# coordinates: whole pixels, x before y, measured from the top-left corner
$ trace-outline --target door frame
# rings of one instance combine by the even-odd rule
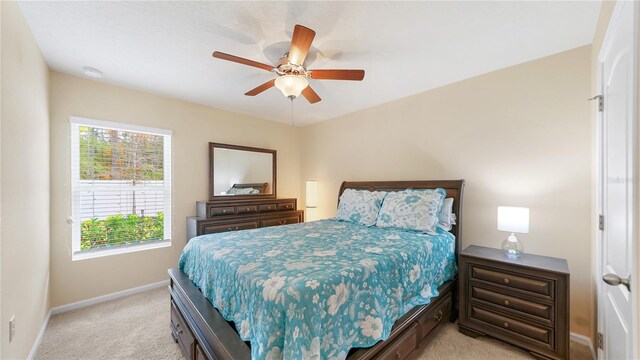
[[[631,323],[633,336],[640,337],[639,327],[639,308],[640,274],[638,273],[640,256],[639,238],[640,210],[639,164],[640,156],[638,140],[640,128],[638,124],[640,109],[638,86],[640,48],[639,50],[640,35],[639,31],[640,5],[634,1],[631,5],[635,14],[633,27],[632,48],[634,62],[632,71],[633,83],[631,91],[633,102],[632,142],[631,159],[632,187],[631,206],[633,214],[631,222],[632,232],[631,256],[632,260],[631,267],[631,287],[632,316]],[[606,284],[602,281],[603,269],[602,259],[603,249],[603,233],[599,228],[599,215],[604,212],[603,201],[604,188],[603,173],[604,160],[603,155],[604,139],[603,112],[598,111],[596,119],[596,159],[597,165],[596,188],[596,212],[595,216],[596,240],[596,272],[595,276],[596,290],[597,332],[605,335],[603,327],[604,319],[603,303],[600,298],[604,295],[603,289]],[[622,14],[622,1],[617,1],[606,32],[597,60],[597,86],[596,90],[598,94],[603,94],[603,69],[601,65],[603,55],[611,45],[611,32]],[[637,359],[640,355],[639,342],[634,342],[632,346],[632,357]],[[603,350],[598,347],[596,336],[595,353],[597,358],[601,358]]]

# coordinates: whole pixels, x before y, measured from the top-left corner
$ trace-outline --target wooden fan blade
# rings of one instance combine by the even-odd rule
[[[302,91],[302,95],[312,104],[319,102],[321,99],[318,95],[311,87],[312,86],[308,86]]]
[[[310,77],[314,79],[327,80],[348,80],[359,81],[363,80],[365,74],[365,70],[354,70],[332,69],[324,69],[320,70],[310,70]]]
[[[211,55],[215,58],[221,59],[246,65],[251,66],[265,70],[269,71],[273,70],[273,66],[272,66],[251,60],[236,56],[216,51]]]
[[[288,57],[290,62],[297,65],[303,65],[305,59],[312,42],[315,36],[315,31],[301,25],[295,25]]]
[[[264,83],[257,87],[244,94],[247,96],[254,96],[261,93],[266,90],[274,86],[275,84],[275,79],[273,79],[269,81]]]

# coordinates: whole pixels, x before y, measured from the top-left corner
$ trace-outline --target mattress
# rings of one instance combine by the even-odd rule
[[[444,230],[435,235],[393,229],[370,227],[330,219],[292,225],[207,235],[191,239],[181,254],[178,266],[195,284],[226,320],[234,322],[241,339],[251,342],[252,359],[305,359],[314,358],[344,359],[352,347],[369,347],[389,336],[394,322],[415,306],[426,304],[434,297],[438,296],[438,287],[457,274],[454,236]]]

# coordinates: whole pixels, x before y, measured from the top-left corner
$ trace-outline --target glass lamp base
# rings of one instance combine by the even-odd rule
[[[524,252],[524,247],[521,241],[517,239],[517,238],[513,232],[509,237],[502,242],[502,249],[506,256],[513,259],[517,258]]]

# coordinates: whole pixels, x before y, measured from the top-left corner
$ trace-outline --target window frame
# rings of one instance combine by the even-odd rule
[[[70,142],[70,151],[69,156],[70,162],[71,224],[72,228],[71,235],[71,253],[73,261],[98,257],[114,255],[171,246],[172,236],[172,145],[172,130],[154,128],[131,124],[107,121],[71,116],[69,120]],[[163,136],[164,141],[163,150],[163,187],[164,197],[163,201],[164,227],[164,235],[165,239],[127,245],[116,245],[112,247],[82,250],[80,249],[81,243],[80,194],[83,190],[96,189],[96,186],[83,186],[79,184],[80,178],[80,167],[74,165],[74,160],[79,159],[80,140],[75,129],[82,126],[114,130],[143,133],[152,135]]]

